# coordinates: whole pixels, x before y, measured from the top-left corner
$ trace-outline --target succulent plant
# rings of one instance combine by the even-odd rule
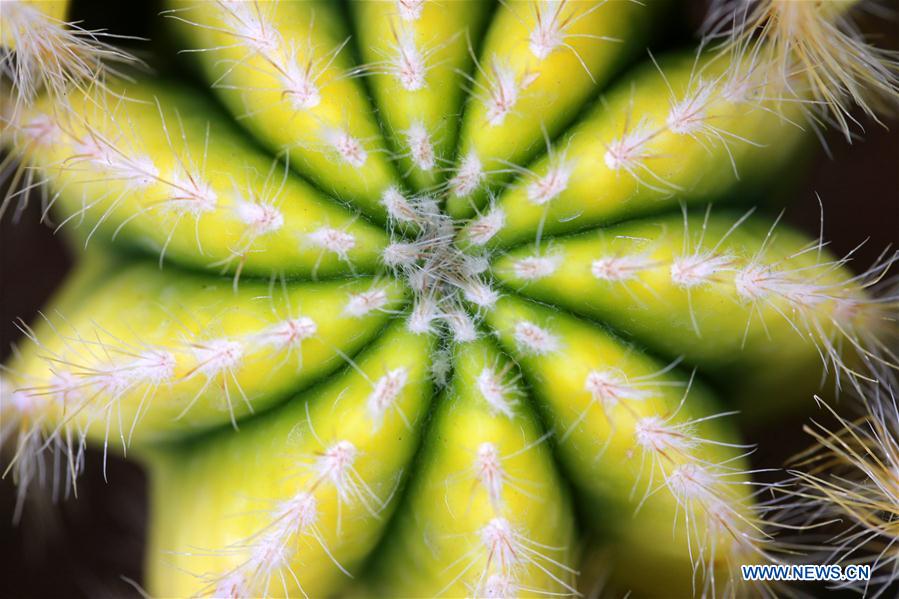
[[[739,408],[769,418],[791,401],[806,401],[825,379],[850,391],[895,382],[898,295],[886,284],[893,254],[859,274],[815,240],[751,209],[769,201],[801,155],[812,132],[833,124],[852,137],[855,107],[872,116],[899,96],[895,59],[864,41],[847,16],[855,3],[717,3],[699,48],[647,56],[646,49],[676,7],[666,2],[352,2],[170,1],[162,14],[168,35],[201,84],[142,72],[111,35],[65,23],[64,3],[3,2],[5,54],[0,66],[12,84],[3,101],[4,141],[17,162],[4,210],[42,194],[44,215],[81,247],[78,268],[37,324],[21,324],[26,339],[3,372],[3,431],[14,447],[6,469],[19,485],[21,510],[27,492],[50,479],[74,490],[88,443],[143,461],[153,484],[146,583],[153,596],[486,596],[575,595],[584,548],[602,546],[612,586],[644,596],[741,595],[775,592],[741,580],[739,565],[782,561],[764,498],[734,424]]]
[[[836,588],[854,588],[871,597],[884,596],[894,588],[897,575],[896,531],[897,489],[895,475],[899,454],[899,419],[894,389],[876,386],[867,399],[868,412],[861,418],[850,422],[819,399],[822,408],[832,416],[836,426],[831,428],[817,421],[804,429],[816,442],[810,449],[796,456],[790,466],[791,484],[786,486],[782,504],[774,511],[779,526],[815,533],[811,540],[800,537],[801,546],[820,563],[853,563],[870,567],[870,576],[866,580],[837,580]],[[835,522],[841,524],[833,531]]]

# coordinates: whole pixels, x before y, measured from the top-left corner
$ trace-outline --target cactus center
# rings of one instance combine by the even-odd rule
[[[432,333],[442,329],[448,332],[459,342],[467,342],[476,339],[476,324],[471,314],[470,306],[475,312],[493,307],[499,295],[491,286],[485,274],[489,266],[486,257],[468,251],[459,234],[459,226],[450,216],[441,211],[435,199],[429,196],[406,198],[396,188],[389,188],[381,199],[395,228],[392,241],[383,252],[382,260],[414,292],[414,306],[407,326],[415,333]]]

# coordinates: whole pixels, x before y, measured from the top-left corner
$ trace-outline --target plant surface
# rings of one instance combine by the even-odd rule
[[[30,487],[75,489],[88,443],[142,460],[153,484],[146,583],[152,596],[562,596],[579,594],[582,556],[602,546],[611,587],[644,596],[745,596],[777,592],[741,581],[739,565],[793,559],[774,537],[793,517],[767,518],[776,505],[747,462],[753,448],[736,434],[737,409],[765,419],[827,384],[855,394],[895,383],[898,298],[887,277],[894,253],[860,273],[812,239],[751,208],[770,204],[815,131],[834,125],[853,138],[858,110],[873,117],[898,97],[895,57],[866,43],[849,18],[855,2],[716,3],[699,49],[648,55],[646,49],[678,7],[664,2],[353,2],[170,1],[162,15],[171,42],[218,99],[184,81],[142,73],[114,35],[66,24],[64,3],[3,2],[3,71],[12,85],[1,106],[11,183],[4,209],[13,214],[39,194],[45,215],[82,250],[78,268],[36,325],[20,325],[26,338],[2,376],[3,433],[13,447],[7,470],[19,486],[21,511]],[[831,493],[814,473],[798,476],[793,496],[812,503]],[[817,439],[853,465],[855,454],[826,430]],[[894,422],[880,412],[874,440]],[[858,524],[879,533],[893,524]]]

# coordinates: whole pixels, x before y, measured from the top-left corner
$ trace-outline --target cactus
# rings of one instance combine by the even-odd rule
[[[804,532],[793,543],[809,561],[860,564],[871,568],[871,577],[866,580],[836,581],[833,586],[842,589],[850,588],[877,598],[889,593],[896,577],[897,561],[895,519],[898,504],[895,472],[899,439],[895,391],[889,387],[877,386],[869,390],[865,411],[861,417],[850,421],[819,399],[822,410],[835,424],[831,426],[815,421],[803,429],[815,442],[814,446],[796,456],[790,465],[791,478],[776,506],[774,519],[786,527]]]
[[[855,106],[872,117],[899,97],[899,71],[892,55],[864,42],[849,21],[853,3],[716,3],[698,50],[645,53],[677,6],[667,2],[351,2],[168,1],[159,21],[202,85],[165,74],[152,77],[131,68],[138,60],[110,43],[117,36],[65,23],[65,3],[3,2],[5,52],[0,69],[12,83],[1,104],[10,188],[2,207],[20,210],[39,192],[43,216],[80,250],[76,271],[36,324],[19,323],[24,340],[2,374],[2,438],[11,448],[4,469],[19,487],[15,518],[51,475],[74,491],[89,446],[140,459],[151,475],[152,495],[146,585],[158,596],[577,596],[582,558],[601,546],[613,589],[649,596],[775,594],[741,579],[739,565],[787,560],[774,536],[793,516],[773,519],[748,458],[753,446],[739,437],[737,408],[768,418],[810,396],[826,380],[849,392],[896,383],[899,298],[888,278],[896,253],[859,272],[815,240],[746,205],[766,200],[820,127],[834,125],[852,138]],[[812,474],[803,497],[844,505]],[[854,465],[861,458],[825,432],[817,440]],[[850,505],[861,526],[880,532]]]

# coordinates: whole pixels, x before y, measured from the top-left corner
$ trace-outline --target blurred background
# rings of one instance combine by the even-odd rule
[[[107,481],[103,479],[100,453],[88,451],[86,471],[78,483],[78,496],[56,504],[47,499],[28,505],[21,523],[15,527],[11,521],[16,491],[7,477],[0,483],[0,597],[20,598],[35,597],[140,597],[134,585],[140,585],[147,511],[145,478],[139,466],[110,456]],[[817,144],[808,163],[797,165],[795,189],[791,193],[784,220],[814,236],[820,231],[818,193],[824,205],[824,236],[835,253],[842,256],[867,239],[852,264],[861,271],[889,245],[899,243],[899,133],[899,120],[892,119],[881,125],[866,121],[864,138],[849,145],[841,135],[832,132],[825,137],[830,154]],[[15,319],[31,322],[70,268],[73,259],[64,245],[40,220],[40,202],[32,202],[15,223],[7,216],[0,224],[0,361],[4,361],[20,336]],[[106,27],[118,33],[153,38],[159,7],[155,2],[95,2],[81,0],[74,3],[74,12],[86,28]],[[760,445],[754,459],[758,468],[780,468],[786,458],[808,445],[800,427],[807,414],[773,426],[768,422],[745,431],[747,440]],[[894,14],[891,20],[863,18],[862,30],[874,32],[879,46],[899,49],[899,21]],[[679,27],[662,45],[685,44],[703,10],[703,2],[685,2]],[[168,51],[146,44],[136,46],[137,53]]]

